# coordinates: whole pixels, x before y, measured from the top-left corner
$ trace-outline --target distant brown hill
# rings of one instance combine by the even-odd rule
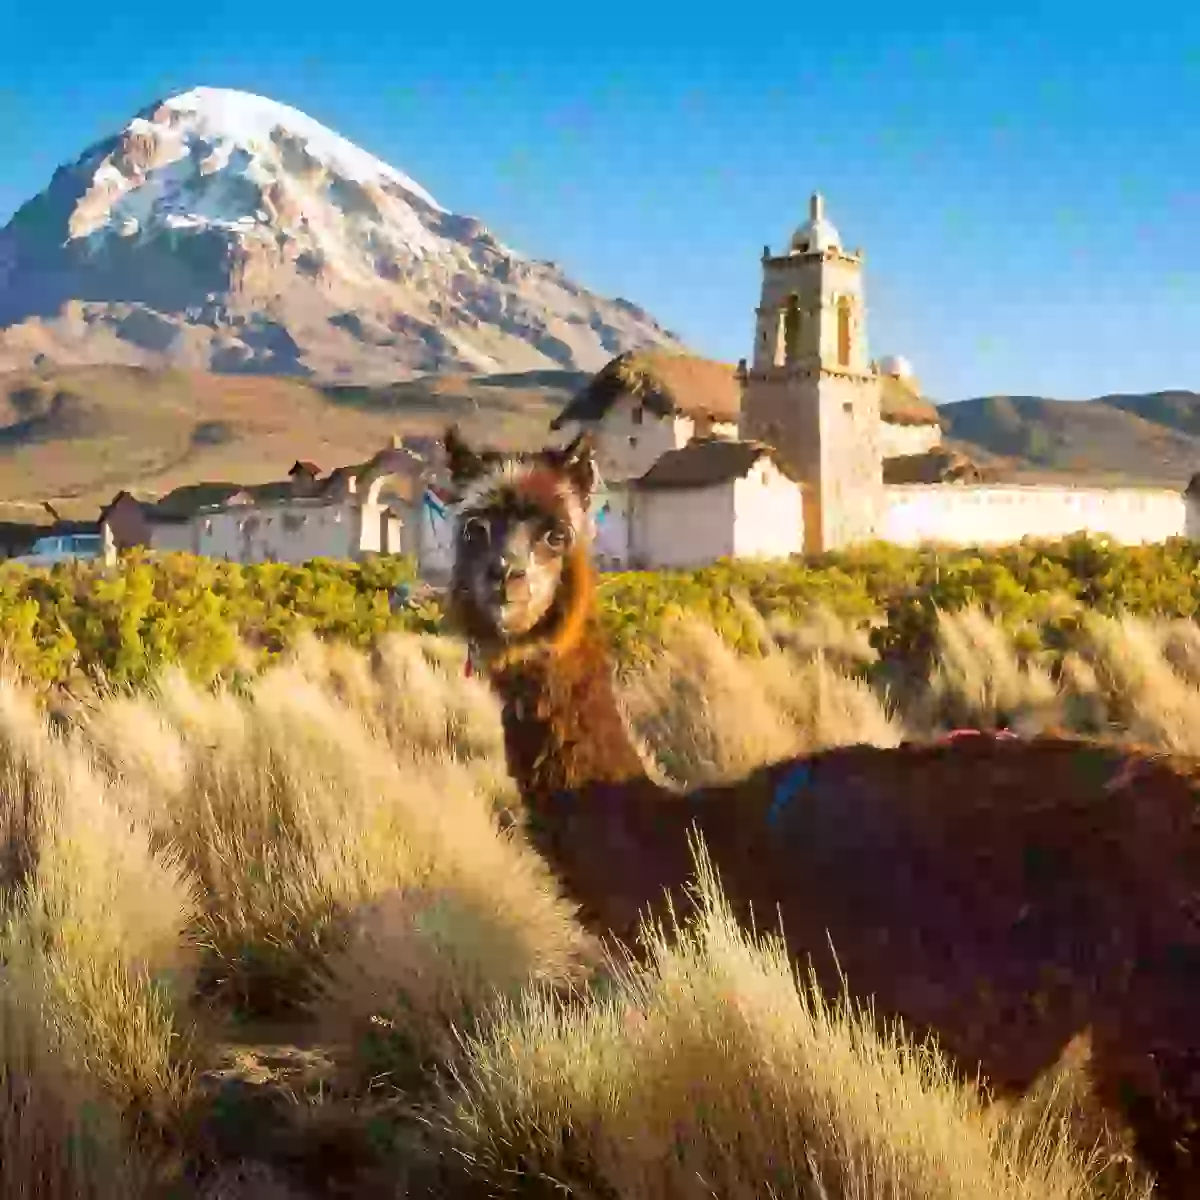
[[[589,380],[587,372],[547,370],[485,375],[445,373],[379,386],[320,385],[303,379],[122,366],[94,366],[0,373],[0,521],[48,521],[45,500],[65,517],[89,517],[121,488],[161,494],[183,485],[216,480],[249,484],[280,478],[296,459],[309,459],[326,469],[368,458],[394,434],[437,434],[452,417],[475,435],[514,446],[545,439],[550,421]],[[1200,394],[1181,391],[1108,396],[1089,401],[1066,402],[1034,397],[987,397],[939,406],[947,449],[1021,481],[1072,479],[1095,482],[1155,482],[1181,487],[1200,467]]]
[[[1004,467],[1018,478],[1031,480],[1067,476],[1100,482],[1139,481],[1184,485],[1200,468],[1200,395],[1186,390],[1140,394],[1119,394],[1083,401],[1063,401],[1031,396],[992,396],[939,405],[938,409],[947,442],[982,464]]]
[[[207,372],[114,366],[0,374],[0,520],[48,521],[42,501],[49,501],[64,517],[92,515],[121,488],[161,494],[181,485],[216,479],[252,483],[280,478],[297,459],[313,460],[324,469],[366,459],[395,434],[439,434],[451,418],[489,440],[515,445],[544,438],[550,420],[589,376],[580,372],[547,370],[484,376],[445,374],[375,387],[322,386],[295,378],[216,375]]]

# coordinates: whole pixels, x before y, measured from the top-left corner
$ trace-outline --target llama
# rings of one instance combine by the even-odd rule
[[[586,434],[565,447],[522,453],[472,449],[452,427],[444,440],[459,507],[449,607],[475,662],[501,697],[507,763],[525,802],[531,839],[555,869],[589,927],[631,941],[642,913],[661,914],[665,896],[679,900],[692,872],[689,831],[700,832],[735,912],[781,925],[790,954],[809,961],[822,988],[848,991],[919,1038],[930,1034],[968,1076],[981,1069],[998,1094],[1021,1095],[1079,1033],[1090,1033],[1096,1098],[1132,1131],[1139,1158],[1155,1173],[1163,1196],[1195,1194],[1200,1169],[1200,822],[1196,763],[1064,738],[966,737],[932,745],[843,747],[761,768],[740,782],[677,793],[650,779],[620,713],[594,598],[586,512],[595,472]]]

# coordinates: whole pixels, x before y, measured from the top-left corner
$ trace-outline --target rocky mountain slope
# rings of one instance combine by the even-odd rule
[[[601,298],[566,277],[554,264],[532,260],[501,241],[477,219],[449,212],[413,180],[296,110],[264,98],[225,89],[198,88],[146,108],[118,133],[58,170],[44,191],[24,205],[0,232],[0,371],[43,365],[122,363],[244,373],[308,375],[324,379],[391,380],[419,371],[496,372],[553,368],[595,370],[622,350],[680,344],[674,336],[628,300]]]

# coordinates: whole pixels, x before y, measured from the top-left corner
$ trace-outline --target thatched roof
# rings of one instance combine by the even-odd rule
[[[891,375],[881,375],[881,416],[884,421],[899,425],[914,425],[941,424],[936,407],[921,396],[916,381]]]
[[[745,476],[762,457],[774,458],[772,448],[760,442],[709,438],[696,438],[677,449],[664,453],[646,473],[633,483],[638,489],[683,488],[698,488],[731,481]]]
[[[568,422],[597,422],[603,419],[616,401],[626,394],[635,398],[658,417],[678,414],[692,417],[705,416],[724,422],[736,421],[740,412],[741,390],[734,366],[694,356],[657,350],[629,351],[613,359],[579,391],[550,425],[555,431]]]
[[[980,466],[960,452],[942,447],[937,447],[925,453],[892,457],[883,459],[883,476],[885,485],[920,484],[933,484],[951,482],[977,483],[994,481],[998,475],[996,471]]]
[[[721,422],[737,421],[741,409],[741,386],[734,366],[694,356],[657,350],[630,351],[613,359],[578,392],[550,425],[554,431],[571,422],[601,422],[615,403],[623,396],[635,398],[656,415],[706,416]],[[883,374],[881,378],[881,418],[888,423],[906,425],[939,424],[937,408],[921,396],[916,381]]]

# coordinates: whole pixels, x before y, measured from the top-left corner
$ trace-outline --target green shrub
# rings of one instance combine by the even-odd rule
[[[146,683],[164,663],[177,663],[201,682],[262,665],[288,647],[302,631],[366,647],[385,631],[421,628],[422,614],[392,601],[393,591],[415,579],[411,560],[381,556],[358,563],[317,560],[302,566],[283,564],[240,565],[181,554],[151,557],[137,553],[126,556],[112,569],[91,563],[69,563],[32,571],[10,563],[0,568],[0,635],[7,658],[25,675],[40,684],[64,683],[97,672],[120,685]]]
[[[700,617],[743,653],[757,654],[765,622],[794,619],[817,606],[870,633],[884,675],[923,676],[934,648],[937,613],[977,605],[1002,622],[1020,651],[1052,670],[1074,643],[1080,611],[1088,607],[1103,613],[1192,618],[1200,607],[1200,543],[1181,540],[1125,548],[1103,539],[1078,536],[1055,542],[1024,542],[996,549],[927,547],[913,550],[881,542],[804,559],[777,561],[721,561],[693,571],[627,572],[603,576],[599,589],[602,616],[621,663],[636,663],[654,652],[673,617]],[[285,564],[238,565],[180,554],[156,557],[132,553],[111,570],[95,564],[63,564],[47,570],[0,565],[0,637],[4,655],[34,682],[48,687],[99,671],[117,684],[144,683],[166,662],[177,662],[199,682],[259,669],[307,632],[365,648],[389,630],[438,631],[443,613],[436,599],[416,606],[394,603],[395,592],[416,579],[412,560],[378,555],[359,563],[316,560],[302,566]]]

